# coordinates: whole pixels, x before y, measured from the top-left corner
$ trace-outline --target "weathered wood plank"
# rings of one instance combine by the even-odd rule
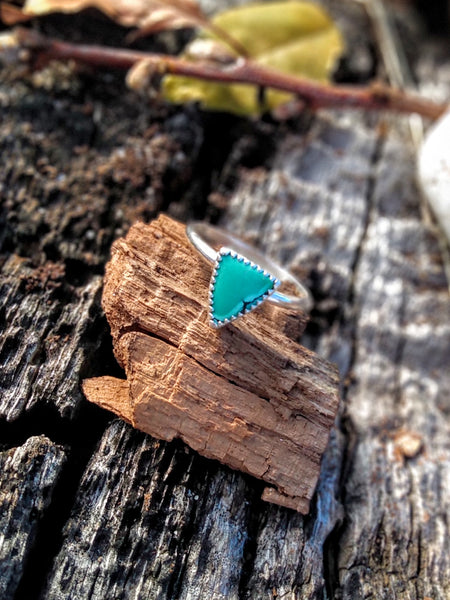
[[[272,257],[282,261],[309,284],[316,300],[311,323],[303,339],[318,351],[338,364],[342,380],[348,375],[352,358],[353,330],[346,315],[351,316],[352,275],[364,234],[369,208],[368,197],[375,172],[379,140],[370,120],[343,115],[339,118],[324,114],[317,117],[309,130],[302,134],[290,133],[276,148],[271,171],[246,170],[242,175],[230,200],[229,209],[222,218],[222,224],[268,248]],[[338,499],[343,448],[341,434],[336,432],[323,460],[313,513],[309,519],[294,519],[275,509],[261,516],[256,538],[253,571],[247,586],[247,597],[269,598],[272,593],[302,598],[318,598],[325,593],[328,561],[324,554],[324,545],[342,515],[342,508]]]
[[[65,282],[64,265],[48,262],[34,269],[28,260],[12,254],[2,267],[0,277],[0,296],[2,300],[2,314],[0,318],[0,365],[3,373],[0,382],[0,416],[10,421],[16,420],[23,411],[28,411],[40,403],[54,403],[62,417],[72,415],[82,399],[79,383],[80,373],[86,372],[88,359],[99,349],[101,339],[92,338],[91,333],[95,326],[91,317],[99,304],[102,281],[99,276],[91,277],[87,283],[80,286],[73,286]]]
[[[345,485],[346,525],[342,532],[339,572],[344,598],[364,597],[369,591],[378,598],[446,598],[450,593],[450,548],[448,526],[450,484],[449,425],[449,394],[450,304],[436,239],[421,221],[418,206],[419,193],[414,184],[414,158],[404,140],[392,132],[381,151],[371,202],[370,216],[355,274],[356,343],[351,385],[348,390],[347,427],[352,446],[347,459],[349,463]],[[405,445],[409,439],[420,441],[411,453]],[[395,159],[395,172],[390,168]]]
[[[44,597],[48,600],[125,597],[130,600],[149,598],[162,600],[168,598],[238,598],[238,587],[251,505],[245,501],[246,487],[243,477],[236,473],[218,473],[213,464],[180,446],[168,445],[136,431],[124,423],[116,421],[107,430],[82,479],[72,515],[65,528],[63,544],[55,562]]]
[[[66,280],[84,285],[103,264],[112,238],[121,235],[137,215],[150,216],[164,197],[171,213],[186,216],[195,208],[184,200],[196,198],[195,209],[203,208],[204,191],[226,193],[231,182],[238,186],[222,222],[252,236],[253,240],[307,279],[315,294],[315,311],[303,342],[338,365],[346,380],[342,391],[346,409],[323,461],[317,493],[309,518],[259,503],[259,488],[247,479],[182,450],[177,443],[158,445],[121,423],[111,426],[87,469],[44,597],[60,598],[113,597],[142,598],[214,597],[315,599],[326,597],[448,598],[449,481],[448,418],[448,331],[443,324],[448,318],[440,263],[433,235],[419,222],[417,193],[413,184],[413,161],[399,120],[390,123],[384,137],[376,123],[353,115],[319,115],[308,129],[304,121],[282,125],[235,124],[246,133],[231,151],[220,185],[216,183],[221,161],[207,161],[200,179],[198,170],[187,193],[174,203],[173,177],[163,179],[164,164],[178,172],[175,146],[161,144],[166,161],[161,162],[160,178],[150,170],[159,152],[147,150],[156,113],[105,80],[81,80],[78,92],[43,92],[17,82],[1,82],[0,143],[4,160],[0,168],[0,242],[2,251],[31,259],[24,272],[51,261],[66,266]],[[167,127],[194,156],[205,139],[202,158],[227,152],[229,121],[181,109]],[[448,52],[440,45],[438,59],[446,61],[438,71],[433,48],[416,39],[422,89],[444,99],[448,94]],[[330,2],[349,33],[369,42],[368,28],[355,26],[354,18],[342,17],[344,2]],[[19,354],[27,358],[25,335],[10,339]],[[290,213],[280,229],[271,217],[281,206]],[[276,159],[269,150],[251,151],[269,137]],[[86,154],[74,152],[77,144],[94,145]],[[38,336],[34,323],[20,330]],[[18,285],[17,300],[19,311],[23,291]],[[273,198],[270,209],[263,201],[266,194]],[[289,165],[288,177],[283,181],[284,164]],[[38,416],[43,396],[34,405]],[[285,156],[276,149],[287,144]],[[101,457],[108,445],[114,452]],[[58,352],[68,346],[62,340]]]
[[[147,107],[108,76],[101,80],[79,79],[76,73],[69,70],[63,75],[56,66],[42,77],[52,91],[43,90],[38,81],[22,80],[23,76],[0,69],[0,225],[0,298],[0,364],[2,368],[0,403],[0,415],[12,422],[44,402],[53,407],[64,417],[73,417],[82,401],[79,385],[80,375],[89,376],[95,353],[108,336],[100,310],[101,275],[113,240],[124,233],[132,221],[155,213],[163,201],[163,179],[170,171],[170,193],[176,193],[178,182],[185,186],[195,152],[185,154],[176,139],[181,129],[187,148],[191,140],[184,121],[171,127],[172,135],[167,135],[158,122],[148,129],[159,107]],[[69,36],[73,26],[66,22],[63,28]]]
[[[448,427],[442,416],[446,411],[448,393],[449,301],[436,238],[420,220],[419,195],[414,183],[414,160],[408,147],[407,132],[391,124],[386,150],[384,137],[379,137],[368,165],[365,193],[361,195],[348,190],[350,200],[357,208],[359,196],[362,210],[343,210],[331,218],[333,233],[343,232],[342,243],[326,245],[320,251],[323,270],[347,272],[340,292],[336,275],[314,279],[314,291],[321,299],[320,287],[327,281],[326,298],[341,297],[340,309],[346,317],[318,339],[319,346],[340,365],[342,376],[356,376],[352,363],[356,355],[356,365],[369,379],[362,388],[351,386],[349,390],[349,421],[345,420],[344,430],[349,436],[349,450],[342,455],[348,480],[343,481],[345,510],[356,508],[356,514],[349,513],[349,531],[344,526],[333,541],[340,565],[332,590],[342,588],[343,597],[351,599],[375,592],[376,597],[391,598],[402,592],[407,598],[444,597],[448,596],[448,536],[442,537],[443,520],[448,512],[448,504],[441,499],[448,497]],[[231,205],[232,221],[223,218],[232,229],[265,238],[281,220],[275,208],[279,202],[286,211],[284,197],[296,202],[291,183],[273,186],[278,202],[266,203],[268,188],[259,191],[260,173],[252,186],[252,173],[247,173]],[[262,597],[269,594],[280,575],[279,568],[267,569],[267,565],[288,564],[288,557],[276,542],[280,534],[276,517],[262,528],[258,542],[254,573],[250,586]],[[296,532],[298,559],[304,567],[282,580],[278,593],[293,593],[295,582],[302,582],[300,597],[312,597],[323,592],[323,587],[313,588],[314,580],[320,581],[320,566],[308,577],[307,561],[300,559],[306,522]],[[308,211],[299,198],[297,216],[278,228],[284,232],[294,229],[298,241],[287,248],[292,261],[301,248],[310,244],[309,237],[318,246],[321,242],[308,222]],[[321,160],[303,163],[299,152],[296,169],[309,179],[319,172],[321,194],[327,196],[328,172],[334,181],[346,180],[345,170],[339,177],[339,157],[322,172]],[[414,456],[406,457],[408,436],[416,445],[417,433],[427,445],[417,468],[413,468]],[[343,515],[331,509],[326,519],[328,526],[315,538],[312,548],[324,542],[331,529],[328,519]],[[363,332],[354,334],[352,310],[363,323]],[[362,438],[360,428],[353,432],[353,420],[364,425]],[[331,194],[337,211],[340,204],[338,194]],[[365,124],[358,123],[357,135],[364,134]],[[241,208],[249,217],[250,227],[241,217]],[[319,484],[318,501],[325,500]],[[435,524],[425,527],[431,514]],[[397,555],[397,547],[405,547],[405,552]],[[318,313],[318,324],[327,315]],[[351,237],[355,232],[358,237],[354,246]],[[354,490],[354,498],[348,496],[349,488]],[[427,560],[417,564],[425,552]],[[436,449],[429,455],[428,444]],[[315,204],[320,212],[323,201]],[[357,265],[355,279],[350,275]],[[283,528],[289,537],[290,527]],[[335,477],[335,493],[339,482]]]
[[[65,451],[43,436],[29,438],[23,446],[2,451],[0,455],[0,595],[3,600],[13,600],[19,584],[41,520],[50,504],[54,487],[57,483],[66,459]]]
[[[103,303],[115,343],[115,350],[127,374],[130,402],[125,408],[125,418],[129,420],[130,404],[132,413],[131,422],[136,428],[167,441],[179,437],[200,453],[262,479],[270,485],[263,492],[263,499],[307,513],[318,478],[320,463],[338,407],[338,379],[334,367],[291,340],[282,332],[285,312],[261,306],[243,319],[220,330],[212,330],[207,316],[208,290],[211,268],[188,241],[182,224],[163,216],[148,225],[138,224],[132,227],[127,236],[114,244],[111,261],[107,265]],[[86,382],[84,389],[90,401],[95,402],[101,380],[95,379],[92,385]],[[120,394],[120,401],[114,411],[120,416],[124,403]],[[297,321],[303,326],[307,316],[300,314]],[[101,390],[99,401],[105,406],[104,394]]]

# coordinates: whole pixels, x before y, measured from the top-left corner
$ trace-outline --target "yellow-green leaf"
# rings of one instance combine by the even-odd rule
[[[258,63],[282,72],[324,82],[328,80],[338,58],[343,52],[344,44],[341,34],[329,16],[321,7],[309,2],[290,0],[287,1],[248,5],[232,9],[218,15],[213,19],[213,23],[223,29],[246,49],[249,57]],[[175,103],[197,101],[206,109],[227,111],[243,115],[256,115],[265,110],[272,109],[290,99],[290,94],[273,90],[267,90],[264,107],[259,104],[257,87],[249,85],[213,83],[192,78],[169,75],[163,79],[163,94],[169,100]],[[203,32],[198,38],[213,37],[210,33]],[[184,56],[189,57],[189,45]]]

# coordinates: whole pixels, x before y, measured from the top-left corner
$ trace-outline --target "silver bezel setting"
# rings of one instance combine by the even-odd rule
[[[209,287],[209,321],[211,326],[216,329],[222,327],[248,313],[252,311],[263,302],[272,295],[281,283],[281,281],[266,270],[237,252],[227,247],[221,247],[218,251],[214,265]],[[213,300],[217,275],[219,267],[223,257],[229,255],[248,266],[269,278],[274,284],[272,288],[265,293],[250,305],[233,317],[222,320],[216,319],[213,315]]]

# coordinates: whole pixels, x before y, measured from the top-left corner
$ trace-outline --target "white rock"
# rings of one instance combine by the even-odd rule
[[[430,128],[418,153],[418,180],[423,192],[434,212],[443,230],[450,242],[450,112],[447,112]]]

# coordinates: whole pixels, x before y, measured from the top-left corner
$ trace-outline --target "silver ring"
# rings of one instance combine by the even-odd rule
[[[187,237],[196,249],[210,262],[214,264],[209,290],[209,312],[210,324],[215,328],[223,326],[251,311],[265,300],[283,308],[305,312],[310,312],[313,303],[309,291],[288,271],[248,244],[224,230],[202,222],[189,222],[186,229]],[[280,293],[277,289],[284,282],[291,284],[295,291],[295,295]]]

